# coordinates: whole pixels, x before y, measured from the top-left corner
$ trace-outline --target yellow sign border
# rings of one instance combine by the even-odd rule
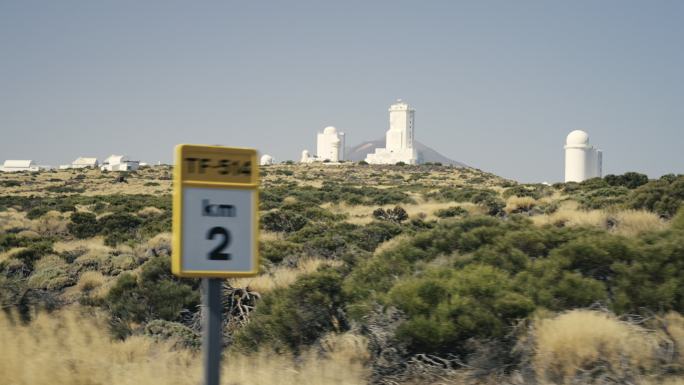
[[[184,144],[180,144],[175,147],[175,160],[173,172],[172,232],[173,236],[172,249],[172,274],[181,277],[199,278],[203,277],[218,278],[249,277],[258,275],[260,263],[259,246],[259,221],[258,214],[259,196],[258,192],[259,180],[259,169],[257,159],[257,153],[256,149],[217,146]],[[253,242],[252,246],[253,264],[253,270],[248,272],[240,271],[202,271],[198,270],[186,271],[182,270],[182,225],[183,221],[182,212],[183,190],[185,186],[193,187],[236,189],[244,189],[255,190],[252,210],[253,226]],[[193,181],[182,181],[181,163],[185,149],[200,150],[204,149],[223,150],[233,152],[238,152],[249,155],[252,163],[252,183],[207,182]]]

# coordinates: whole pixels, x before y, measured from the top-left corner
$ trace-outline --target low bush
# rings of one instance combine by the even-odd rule
[[[377,208],[379,209],[374,210],[372,214],[374,218],[381,220],[394,222],[396,223],[400,223],[408,219],[408,215],[406,211],[400,206],[395,207],[390,209]]]
[[[188,280],[181,281],[171,275],[170,262],[168,258],[156,257],[143,264],[139,277],[129,273],[122,273],[105,298],[103,305],[110,311],[112,315],[125,321],[143,322],[155,319],[161,319],[169,321],[177,320],[182,309],[193,308],[199,304],[199,292],[197,285]]]
[[[95,214],[87,212],[76,212],[71,215],[70,223],[68,223],[67,228],[70,233],[77,238],[83,239],[92,237],[98,234],[101,230],[101,226],[98,222]]]
[[[313,343],[326,332],[346,330],[347,326],[342,311],[344,300],[341,289],[342,275],[332,270],[328,269],[301,277],[293,284],[284,290],[265,297],[258,307],[251,320],[235,337],[234,343],[237,348],[254,351],[267,344],[271,346],[277,351],[290,351],[297,352],[303,347]]]
[[[459,206],[455,206],[444,209],[440,209],[435,212],[435,215],[440,218],[449,218],[459,216],[464,216],[468,215],[468,211],[465,209]]]
[[[271,211],[264,214],[260,217],[261,228],[269,231],[280,232],[294,232],[299,230],[305,226],[309,221],[303,216],[291,211],[279,210],[274,211]]]

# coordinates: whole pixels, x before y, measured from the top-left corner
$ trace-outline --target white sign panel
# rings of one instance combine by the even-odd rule
[[[255,190],[234,190],[185,187],[183,193],[182,253],[183,257],[182,266],[183,271],[230,271],[238,273],[248,273],[255,270],[252,242],[255,224],[253,214],[255,210],[255,197],[257,193]]]

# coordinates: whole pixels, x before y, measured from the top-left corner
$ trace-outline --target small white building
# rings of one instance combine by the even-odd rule
[[[323,132],[317,134],[317,150],[316,157],[321,161],[338,162],[344,160],[345,156],[344,150],[345,148],[345,134],[341,132],[338,133],[337,129],[333,126],[329,126],[324,128]]]
[[[271,165],[274,163],[274,159],[271,155],[265,154],[261,156],[260,161],[260,165],[262,166]]]
[[[303,150],[301,155],[300,162],[301,163],[312,163],[319,160],[314,156],[312,156],[308,150]]]
[[[407,164],[417,164],[417,152],[414,146],[414,120],[415,110],[409,107],[409,105],[399,99],[396,103],[392,104],[389,109],[389,129],[386,133],[386,148],[376,148],[374,153],[368,154],[365,160],[370,164],[395,164],[399,162],[403,162]]]
[[[105,159],[99,168],[103,171],[134,171],[138,169],[140,165],[140,161],[135,161],[129,160],[127,156],[123,155],[112,155]]]
[[[602,177],[602,151],[595,148],[589,144],[589,136],[585,131],[579,130],[574,130],[566,137],[565,152],[565,182],[579,182],[596,177]]]
[[[5,160],[2,167],[0,167],[0,171],[7,172],[33,171],[38,171],[42,168],[36,164],[31,160]]]
[[[99,165],[97,158],[91,157],[79,157],[70,164],[66,165],[60,165],[58,169],[72,169],[93,168],[97,168]]]

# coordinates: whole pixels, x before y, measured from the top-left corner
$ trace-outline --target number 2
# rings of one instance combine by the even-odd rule
[[[208,254],[208,258],[211,260],[230,260],[231,258],[230,254],[222,252],[229,246],[231,239],[230,234],[228,230],[222,227],[212,227],[207,234],[206,239],[213,240],[217,236],[223,236],[223,239],[221,243],[211,251]]]

